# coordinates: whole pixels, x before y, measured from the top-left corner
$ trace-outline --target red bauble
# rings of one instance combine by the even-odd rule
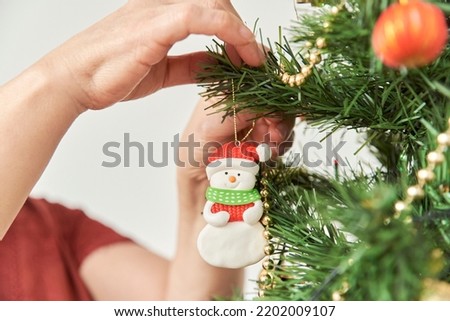
[[[448,35],[447,25],[444,13],[436,6],[430,3],[418,0],[400,0],[400,3],[391,4],[380,16],[375,25],[372,36],[372,44],[375,54],[382,60],[385,65],[395,68],[402,67],[406,67],[411,68],[424,66],[432,62],[439,56],[446,44]]]

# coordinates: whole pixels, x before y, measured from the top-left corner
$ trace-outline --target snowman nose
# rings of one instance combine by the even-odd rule
[[[236,181],[236,177],[234,176],[230,176],[229,179],[230,182],[233,183]]]

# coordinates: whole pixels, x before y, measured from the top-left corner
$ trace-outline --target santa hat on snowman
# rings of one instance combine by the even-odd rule
[[[266,143],[259,144],[255,142],[249,141],[238,143],[233,141],[223,145],[216,149],[208,158],[208,164],[206,168],[207,177],[209,181],[213,174],[223,170],[232,168],[233,169],[246,171],[256,175],[259,170],[258,162],[265,162],[269,160],[271,155],[270,147]]]

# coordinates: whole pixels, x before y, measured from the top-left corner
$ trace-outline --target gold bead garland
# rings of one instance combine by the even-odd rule
[[[258,284],[259,290],[258,295],[262,298],[264,295],[265,290],[273,288],[274,284],[274,278],[273,271],[275,267],[273,260],[272,261],[271,256],[274,252],[274,246],[270,242],[272,236],[269,230],[272,222],[268,214],[270,208],[270,204],[268,201],[269,194],[268,187],[268,182],[269,171],[265,171],[261,180],[261,184],[262,188],[260,192],[262,197],[264,213],[262,219],[261,217],[261,222],[264,226],[264,230],[263,235],[267,242],[267,244],[264,248],[264,252],[266,256],[262,264],[262,270],[259,276]]]
[[[349,289],[349,283],[346,281],[345,281],[341,284],[341,288],[340,289],[333,292],[331,297],[332,301],[344,301],[345,299],[345,295]]]
[[[322,50],[327,47],[326,39],[323,37],[318,37],[315,41],[315,45],[309,41],[304,42],[304,49],[307,49],[308,51],[304,58],[308,60],[308,64],[302,67],[299,73],[294,74],[290,74],[284,70],[284,66],[282,64],[279,76],[282,82],[292,87],[297,86],[301,86],[312,73],[314,67],[322,61]],[[337,15],[345,6],[346,1],[344,0],[337,6],[331,7],[330,11],[333,15]],[[331,25],[331,21],[325,21],[323,24],[324,31],[329,32]],[[297,0],[297,3],[311,2],[312,1],[306,0]]]
[[[441,164],[445,159],[444,153],[446,149],[450,146],[450,117],[448,120],[448,127],[447,131],[442,133],[437,136],[437,147],[435,150],[428,153],[426,158],[427,160],[427,167],[419,170],[416,175],[417,179],[417,184],[409,186],[406,191],[406,198],[395,203],[394,207],[395,211],[394,217],[398,218],[402,212],[408,208],[411,204],[414,201],[421,198],[425,196],[424,188],[425,184],[430,182],[434,180],[435,176],[434,171],[437,165]]]
[[[450,301],[450,284],[444,281],[435,280],[431,279],[425,279],[424,284],[424,290],[421,296],[420,301]]]
[[[320,37],[316,39],[315,48],[310,42],[306,42],[304,47],[309,48],[309,52],[306,56],[309,62],[309,64],[302,67],[300,72],[296,74],[290,74],[284,71],[284,67],[281,65],[280,77],[282,82],[292,87],[297,86],[301,86],[312,73],[314,66],[318,64],[322,61],[322,56],[321,49],[326,48],[326,41],[324,37]]]
[[[263,165],[263,177],[260,181],[261,187],[260,193],[262,197],[264,212],[264,214],[260,221],[265,228],[263,232],[263,235],[267,242],[267,244],[264,249],[264,252],[266,256],[262,263],[262,270],[259,276],[258,284],[259,288],[258,296],[263,297],[265,294],[265,290],[272,289],[276,286],[276,279],[288,279],[290,276],[284,276],[280,273],[283,269],[283,264],[287,262],[282,259],[282,256],[279,251],[275,251],[278,247],[278,241],[270,232],[270,228],[273,224],[272,220],[269,216],[270,203],[269,200],[270,194],[268,189],[269,181],[271,181],[277,184],[282,184],[293,177],[302,176],[308,174],[303,167],[288,168],[270,168]],[[275,271],[277,271],[277,278],[275,278]],[[311,175],[307,177],[311,179]]]

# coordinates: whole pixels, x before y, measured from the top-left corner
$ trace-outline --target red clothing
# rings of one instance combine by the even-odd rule
[[[100,247],[116,242],[129,240],[107,227],[87,217],[82,211],[69,209],[57,204],[50,203],[41,199],[28,199],[5,236],[0,242],[0,300],[91,300],[92,298],[82,280],[79,274],[79,267],[84,258],[94,250]]]
[[[211,213],[216,213],[221,211],[225,211],[229,213],[230,217],[229,222],[243,221],[243,213],[249,208],[253,207],[254,203],[245,204],[239,205],[227,205],[219,203],[214,203],[211,209]]]

